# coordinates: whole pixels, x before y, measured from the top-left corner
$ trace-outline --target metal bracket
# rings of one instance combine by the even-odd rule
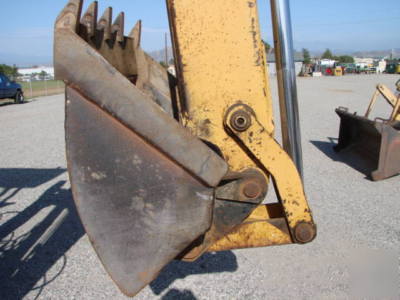
[[[225,127],[227,131],[253,158],[258,164],[263,166],[267,174],[271,174],[275,182],[277,191],[277,195],[283,206],[293,240],[298,243],[305,243],[310,242],[316,237],[316,228],[304,193],[302,180],[296,167],[290,157],[274,139],[270,136],[257,119],[255,113],[249,106],[242,104],[237,104],[229,109],[225,116]],[[234,129],[231,120],[239,111],[242,114],[247,114],[251,120],[251,124],[247,130],[243,131],[239,131]]]

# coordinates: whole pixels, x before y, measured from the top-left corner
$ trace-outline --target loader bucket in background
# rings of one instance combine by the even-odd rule
[[[339,108],[335,110],[341,119],[338,145],[334,147],[336,152],[353,152],[363,160],[363,171],[375,181],[381,180],[395,175],[400,173],[400,122],[386,122],[378,120],[373,121],[367,118],[350,113],[346,108]]]

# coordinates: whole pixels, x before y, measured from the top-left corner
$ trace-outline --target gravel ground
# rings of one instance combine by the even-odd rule
[[[232,251],[205,255],[195,263],[172,262],[152,284],[141,292],[136,299],[354,299],[353,287],[362,276],[353,276],[351,271],[363,266],[371,268],[385,266],[384,271],[371,281],[363,281],[363,292],[383,288],[386,294],[375,295],[377,300],[391,291],[393,299],[400,297],[395,287],[399,288],[398,251],[400,247],[400,176],[380,182],[371,182],[352,166],[353,160],[340,156],[331,151],[338,133],[339,119],[334,112],[335,107],[344,106],[360,112],[364,111],[377,83],[383,83],[392,88],[399,75],[363,75],[338,78],[299,78],[298,82],[302,127],[306,190],[319,230],[318,237],[313,243],[302,246],[296,245]],[[125,299],[105,273],[89,243],[74,210],[66,170],[63,124],[63,96],[52,96],[21,105],[5,105],[0,107],[1,130],[0,135],[0,299]],[[386,116],[390,113],[382,100],[377,107],[378,116]],[[276,84],[272,85],[272,91],[276,100]],[[362,264],[351,267],[359,259]],[[360,270],[365,274],[370,271]]]

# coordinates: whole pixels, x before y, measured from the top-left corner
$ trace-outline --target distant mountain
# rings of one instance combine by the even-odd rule
[[[353,56],[363,58],[367,57],[380,58],[389,58],[392,54],[393,56],[393,58],[400,58],[400,48],[396,48],[396,49],[387,50],[369,51],[361,51],[353,52]]]
[[[350,55],[355,57],[364,58],[389,58],[393,51],[393,58],[400,58],[400,48],[394,48],[396,49],[382,50],[360,51],[356,51],[348,50],[350,51],[331,49],[334,55]],[[154,51],[149,52],[149,55],[159,62],[161,61],[165,61],[165,51],[163,48],[162,50]],[[303,59],[302,52],[295,50],[295,60],[300,61]],[[322,55],[323,51],[310,51],[311,57],[319,57]],[[268,57],[268,62],[275,62],[275,56],[272,50]],[[168,54],[169,60],[173,58],[173,52],[171,46],[168,50]]]
[[[378,50],[360,51],[348,50],[330,49],[334,55],[340,56],[341,55],[350,55],[354,57],[365,58],[389,58],[393,53],[393,58],[400,58],[400,48],[396,48],[394,49],[382,50]],[[310,51],[312,57],[319,57],[322,55],[323,51]]]
[[[52,57],[43,55],[21,55],[10,53],[0,53],[0,64],[6,64],[11,65],[15,64],[19,67],[29,66],[36,65],[52,65]],[[400,48],[393,49],[383,50],[359,51],[355,51],[349,50],[350,51],[331,49],[334,55],[351,55],[355,57],[366,58],[366,57],[379,58],[389,58],[393,52],[393,58],[400,58]],[[150,56],[158,62],[165,61],[165,49],[153,51],[148,52]],[[311,57],[319,57],[322,55],[322,51],[314,51],[310,50]],[[295,60],[302,60],[302,55],[301,51],[295,51]],[[173,57],[173,52],[172,47],[168,47],[168,57],[170,61]],[[275,61],[273,50],[268,56],[268,61],[271,62]]]
[[[152,57],[152,58],[158,62],[163,61],[165,61],[165,49],[161,49],[163,50],[152,51],[147,53]],[[168,50],[168,60],[171,60],[173,57],[173,51],[171,47],[169,47]]]

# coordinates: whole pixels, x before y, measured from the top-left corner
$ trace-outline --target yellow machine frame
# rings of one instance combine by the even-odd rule
[[[315,228],[302,186],[302,181],[291,159],[281,147],[273,140],[274,130],[272,103],[264,46],[261,40],[256,0],[236,0],[234,8],[224,0],[213,1],[213,5],[204,5],[204,1],[198,0],[190,1],[168,0],[168,5],[175,56],[177,60],[177,75],[180,83],[179,90],[182,115],[181,122],[201,139],[218,146],[231,171],[239,172],[248,169],[259,169],[269,181],[270,175],[274,178],[281,202],[273,205],[261,205],[238,227],[228,235],[220,239],[214,237],[213,227],[207,234],[204,244],[196,248],[186,255],[187,260],[195,260],[204,250],[214,251],[259,246],[266,246],[296,242],[307,242],[315,236]],[[251,126],[243,133],[237,136],[232,131],[226,119],[230,109],[236,106],[236,110],[251,110]],[[208,22],[202,22],[206,14]]]

